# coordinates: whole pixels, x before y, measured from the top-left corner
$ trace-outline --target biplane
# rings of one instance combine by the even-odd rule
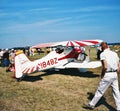
[[[31,61],[29,60],[25,54],[20,52],[16,54],[15,59],[15,78],[20,79],[25,75],[28,74],[38,71],[42,71],[50,69],[57,69],[74,68],[96,68],[101,66],[101,62],[99,61],[90,61],[88,56],[84,52],[81,48],[82,47],[94,45],[99,44],[103,41],[101,40],[86,40],[82,41],[68,41],[49,43],[39,44],[31,47],[33,48],[50,47],[55,49],[51,51],[47,55],[37,60]],[[83,62],[79,62],[80,59]]]

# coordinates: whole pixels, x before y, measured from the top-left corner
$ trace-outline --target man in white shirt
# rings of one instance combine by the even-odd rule
[[[119,72],[120,70],[120,65],[119,58],[117,54],[117,53],[114,52],[110,50],[107,43],[106,42],[102,42],[101,45],[102,51],[103,51],[100,56],[100,59],[102,63],[102,67],[101,78],[99,85],[94,97],[93,98],[89,103],[89,104],[84,105],[84,108],[89,109],[94,109],[95,106],[100,99],[104,94],[108,87],[111,85],[113,90],[113,95],[115,102],[117,111],[120,111],[120,94],[118,82],[118,77],[117,72]]]

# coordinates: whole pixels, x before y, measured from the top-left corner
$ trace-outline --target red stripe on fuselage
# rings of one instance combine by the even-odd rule
[[[74,50],[72,51],[67,55],[63,57],[58,59],[59,60],[67,59],[68,58],[76,58],[77,57],[79,53],[78,53]]]
[[[33,66],[30,72],[30,73],[34,72],[34,68]]]

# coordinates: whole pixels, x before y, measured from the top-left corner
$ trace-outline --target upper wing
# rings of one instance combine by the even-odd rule
[[[83,63],[76,62],[72,62],[68,63],[63,66],[62,66],[56,68],[63,68],[61,69],[68,68],[96,68],[101,66],[102,65],[100,61],[93,61],[89,62],[81,62]]]
[[[52,45],[56,46],[60,45],[65,46],[75,46],[82,47],[87,46],[94,45],[98,44],[102,42],[102,40],[83,40],[81,41],[76,40],[72,41],[64,41],[55,43]]]
[[[40,43],[42,44],[38,44],[31,47],[34,48],[41,48],[46,47],[50,47],[54,44],[56,43]]]
[[[80,41],[75,40],[71,41],[66,41],[58,42],[44,43],[39,44],[32,46],[32,48],[36,48],[49,47],[61,45],[64,46],[83,46],[81,47],[85,46],[94,45],[98,44],[102,42],[102,40],[84,40]]]

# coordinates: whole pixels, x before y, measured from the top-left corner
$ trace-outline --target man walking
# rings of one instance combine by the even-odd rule
[[[110,50],[107,43],[106,42],[102,42],[101,44],[101,48],[103,52],[101,53],[100,57],[101,63],[102,61],[102,66],[101,79],[97,90],[94,97],[93,98],[89,103],[89,104],[84,105],[84,108],[89,109],[94,109],[95,106],[100,99],[103,95],[109,86],[111,85],[113,90],[113,95],[115,102],[117,111],[120,111],[120,94],[118,82],[118,77],[117,72],[119,72],[120,70],[120,65],[119,58],[117,54],[117,53],[114,52]]]

